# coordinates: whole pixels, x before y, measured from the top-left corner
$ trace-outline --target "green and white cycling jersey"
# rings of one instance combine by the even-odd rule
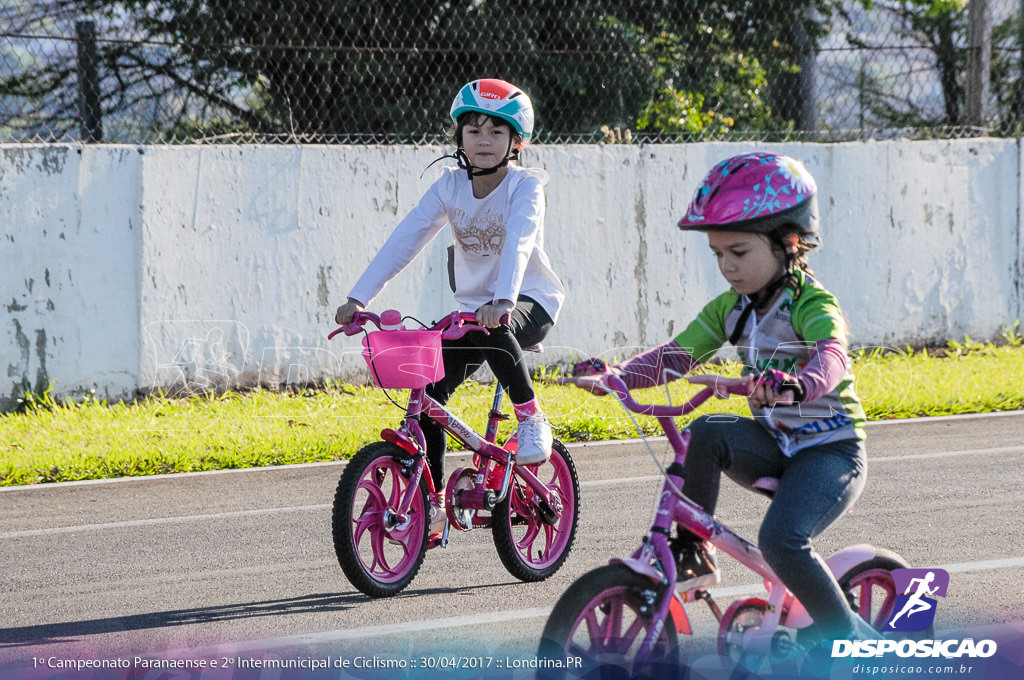
[[[795,270],[795,283],[786,287],[764,314],[750,314],[736,344],[744,374],[758,374],[771,367],[797,376],[807,364],[816,343],[832,340],[846,341],[845,323],[835,297],[804,271]],[[813,400],[789,406],[751,409],[755,418],[773,433],[784,453],[789,457],[801,449],[828,441],[864,438],[865,412],[854,390],[854,377],[850,370],[850,359],[844,354],[846,369],[844,377],[834,390]],[[674,341],[698,363],[706,362],[726,343],[750,300],[731,290],[711,301]]]

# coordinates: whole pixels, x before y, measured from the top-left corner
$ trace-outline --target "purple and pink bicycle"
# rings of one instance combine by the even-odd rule
[[[692,412],[713,396],[748,395],[748,380],[710,375],[688,376],[688,380],[704,387],[684,404],[673,406],[636,403],[623,381],[611,372],[560,379],[592,391],[601,390],[615,396],[627,411],[657,418],[674,452],[674,462],[667,468],[651,530],[630,557],[613,557],[608,564],[590,571],[574,582],[555,604],[543,632],[539,652],[541,658],[555,659],[576,658],[583,660],[580,676],[599,677],[603,669],[619,669],[630,677],[680,677],[686,663],[678,637],[693,633],[684,605],[700,600],[708,605],[718,621],[718,651],[741,668],[754,673],[766,667],[791,670],[798,662],[804,671],[823,660],[806,653],[814,647],[801,636],[813,623],[806,610],[767,565],[758,547],[723,525],[682,493],[682,467],[688,450],[689,434],[680,430],[674,419]],[[683,526],[761,577],[768,594],[736,600],[723,613],[707,589],[676,591],[677,565],[669,541],[674,523]],[[909,565],[895,553],[865,543],[844,548],[825,560],[856,613],[876,630],[884,626],[891,617],[897,594],[892,571]],[[765,478],[756,481],[755,489],[770,497],[779,480]]]
[[[340,565],[352,585],[371,597],[391,597],[406,588],[420,569],[428,549],[447,546],[451,529],[463,531],[490,527],[500,560],[509,572],[522,581],[540,581],[557,572],[569,554],[577,527],[580,491],[576,467],[566,447],[556,439],[547,462],[526,466],[517,463],[515,435],[499,446],[497,442],[501,422],[509,417],[500,411],[504,390],[498,382],[483,436],[425,393],[426,386],[444,376],[441,338],[456,339],[469,332],[488,332],[471,313],[453,312],[428,328],[405,329],[402,314],[390,309],[379,316],[365,311],[357,313],[350,323],[330,333],[329,339],[341,333],[351,336],[362,332],[368,322],[380,330],[365,333],[363,353],[374,384],[383,389],[409,389],[405,414],[399,427],[382,429],[381,440],[361,448],[346,465],[338,483],[333,506],[332,532],[335,551]],[[427,466],[420,417],[432,418],[472,453],[472,465],[453,470],[444,489],[436,489]],[[446,521],[442,533],[431,533],[430,505],[445,507]]]

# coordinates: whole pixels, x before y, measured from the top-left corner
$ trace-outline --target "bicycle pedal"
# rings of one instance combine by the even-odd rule
[[[721,622],[722,616],[722,612],[719,606],[715,601],[708,590],[704,588],[700,588],[693,591],[690,591],[684,594],[684,601],[690,601],[689,598],[693,601],[701,600],[705,602],[711,610],[716,619]]]
[[[679,595],[685,603],[691,603],[703,599],[703,594],[707,592],[703,589],[698,589],[694,590],[689,590],[679,593]]]

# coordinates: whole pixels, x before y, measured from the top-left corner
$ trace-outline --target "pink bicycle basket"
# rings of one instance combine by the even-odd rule
[[[374,384],[383,388],[421,388],[445,376],[441,352],[441,332],[428,330],[372,331],[363,338],[363,356],[368,365]]]

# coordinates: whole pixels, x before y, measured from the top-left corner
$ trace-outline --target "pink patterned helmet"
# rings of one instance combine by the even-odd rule
[[[788,156],[773,153],[755,152],[731,157],[717,164],[705,177],[696,191],[684,217],[679,221],[678,226],[684,230],[713,231],[740,231],[764,234],[797,233],[806,246],[815,247],[821,244],[819,228],[815,181],[802,163]]]

